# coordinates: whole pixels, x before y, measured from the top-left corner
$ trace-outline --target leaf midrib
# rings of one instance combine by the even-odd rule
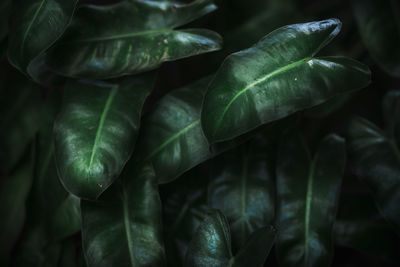
[[[305,226],[304,237],[305,265],[308,266],[309,251],[309,247],[308,245],[309,241],[310,221],[311,209],[311,205],[313,194],[313,184],[314,174],[315,164],[315,160],[313,160],[310,165],[310,170],[307,183],[306,202],[305,219],[305,223],[304,228]]]
[[[163,149],[182,135],[200,123],[200,119],[197,119],[184,127],[184,128],[179,131],[171,136],[160,145],[154,150],[150,153],[148,157],[146,157],[144,161],[146,161],[150,159],[156,155],[156,154],[160,153]]]
[[[107,99],[103,110],[100,119],[98,127],[96,133],[95,138],[91,152],[91,154],[88,169],[90,172],[93,163],[94,157],[96,153],[98,148],[98,144],[100,140],[100,137],[102,133],[104,127],[104,123],[110,108],[110,107],[117,92],[118,87],[114,86],[111,90]]]
[[[312,57],[307,57],[284,66],[279,68],[276,70],[258,79],[251,83],[241,90],[235,94],[235,95],[226,106],[216,124],[216,127],[213,134],[214,138],[221,124],[225,116],[227,111],[229,110],[231,106],[236,100],[239,97],[253,87],[279,74],[287,71],[297,67],[298,66],[312,59]]]

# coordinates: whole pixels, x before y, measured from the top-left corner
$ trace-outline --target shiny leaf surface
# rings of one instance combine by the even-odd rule
[[[291,25],[280,28],[267,35],[256,44],[248,49],[233,54],[226,58],[209,86],[204,102],[201,118],[202,127],[207,138],[210,143],[230,139],[242,134],[262,124],[282,118],[294,112],[320,104],[335,96],[356,90],[368,85],[370,78],[370,71],[366,66],[356,61],[343,57],[315,57],[315,55],[339,33],[341,26],[340,20],[335,19]]]
[[[79,197],[90,199],[95,199],[110,185],[119,174],[133,151],[139,125],[142,106],[152,87],[154,78],[153,74],[147,74],[143,76],[127,77],[118,83],[111,83],[87,81],[70,82],[67,86],[64,106],[54,125],[56,159],[58,170],[62,183],[69,192]]]
[[[123,1],[114,5],[102,6],[87,5],[79,8],[71,26],[66,35],[49,53],[47,62],[51,69],[60,74],[71,77],[96,78],[102,79],[147,71],[159,67],[162,62],[174,60],[220,49],[222,39],[217,33],[203,29],[174,29],[216,9],[211,0],[198,0],[189,4],[180,4],[167,1],[141,1]]]
[[[227,217],[231,230],[233,251],[238,251],[245,243],[249,237],[255,230],[273,223],[275,213],[274,192],[274,163],[275,150],[272,144],[266,144],[262,138],[256,138],[232,151],[229,151],[221,155],[213,161],[213,168],[208,190],[209,205],[213,208],[220,209]]]
[[[10,63],[24,73],[29,72],[29,65],[36,57],[48,49],[63,33],[71,20],[75,7],[78,1],[76,0],[14,0],[9,40],[9,48],[8,55]]]
[[[190,267],[223,267],[227,266],[234,267],[246,266],[253,267],[259,267],[263,266],[265,260],[275,240],[275,230],[270,227],[262,228],[253,233],[247,242],[239,252],[234,256],[232,255],[230,231],[228,223],[224,215],[219,210],[214,210],[207,215],[195,234],[190,244],[186,257],[185,266]]]
[[[386,135],[382,130],[372,123],[360,117],[353,117],[349,122],[346,135],[348,153],[349,155],[350,166],[355,174],[365,182],[369,186],[373,193],[379,209],[383,217],[387,219],[391,224],[397,228],[397,232],[400,233],[400,212],[399,208],[400,198],[400,152],[395,140]]]
[[[378,64],[384,71],[393,76],[400,77],[400,55],[397,51],[400,44],[400,3],[395,0],[388,0],[384,1],[374,0],[353,0],[352,3],[355,16],[360,32],[365,44],[371,55]]]
[[[279,234],[277,240],[277,256],[281,266],[329,266],[333,255],[333,242],[332,237],[333,225],[336,215],[339,198],[339,194],[345,161],[345,144],[343,139],[333,134],[326,137],[321,142],[313,159],[311,159],[309,152],[299,133],[293,132],[282,138],[277,167],[277,226]]]
[[[145,266],[164,266],[164,254],[161,215],[161,204],[153,169],[147,165],[141,169],[134,165],[129,165],[123,175],[123,180],[117,182],[108,190],[101,197],[98,202],[82,201],[82,211],[83,225],[82,234],[84,251],[88,266],[101,267],[118,266],[122,267]]]

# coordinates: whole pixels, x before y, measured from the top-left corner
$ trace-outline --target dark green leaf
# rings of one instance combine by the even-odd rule
[[[231,244],[231,240],[228,222],[223,214],[216,209],[208,214],[196,232],[190,244],[186,257],[185,266],[190,267],[240,267],[244,266],[253,267],[262,267],[275,239],[275,230],[270,227],[262,228],[254,232],[246,243],[236,256],[232,256]]]
[[[316,106],[310,109],[305,111],[305,115],[310,118],[323,118],[333,113],[338,110],[351,98],[351,94],[343,94],[333,98],[322,104]]]
[[[373,255],[394,262],[399,262],[400,258],[398,249],[400,246],[400,238],[396,235],[394,230],[380,215],[371,196],[366,194],[356,194],[352,195],[348,194],[343,196],[340,203],[337,218],[334,227],[334,234],[336,243],[340,245],[356,249],[368,255]]]
[[[370,122],[360,117],[353,117],[349,122],[346,135],[350,166],[351,166],[355,174],[359,177],[369,186],[373,193],[379,209],[384,218],[385,218],[397,228],[397,232],[400,233],[400,211],[399,207],[400,199],[400,152],[395,140],[389,137],[381,130],[376,126]]]
[[[315,156],[311,160],[309,152],[304,142],[298,133],[292,132],[282,138],[277,167],[277,225],[279,233],[277,240],[277,255],[281,266],[329,266],[333,255],[332,232],[339,199],[339,194],[345,162],[345,144],[343,139],[333,134],[326,137],[320,144]]]
[[[121,267],[146,266],[153,266],[155,267],[164,266],[164,253],[161,216],[161,204],[153,169],[147,165],[141,169],[134,165],[129,165],[123,175],[123,180],[117,182],[108,190],[104,194],[97,202],[86,201],[82,201],[82,211],[83,227],[82,232],[83,244],[88,266],[101,267],[117,266]]]
[[[55,135],[55,141],[56,161],[61,181],[68,191],[82,198],[95,199],[110,185],[119,174],[133,151],[139,125],[142,106],[153,85],[154,77],[153,73],[141,76],[127,77],[118,83],[110,83],[90,81],[68,82],[64,106],[56,121],[54,129]]]
[[[255,230],[273,223],[275,213],[274,192],[274,164],[275,150],[272,144],[265,144],[264,140],[260,138],[256,138],[232,151],[228,151],[217,158],[213,161],[213,169],[210,181],[208,193],[209,205],[213,208],[220,209],[227,217],[232,233],[232,241],[233,251],[238,251],[245,243],[249,237]]]
[[[321,21],[291,25],[280,28],[267,35],[251,48],[232,54],[225,60],[212,81],[204,100],[201,118],[203,128],[208,141],[212,143],[233,138],[261,125],[284,117],[299,110],[311,107],[322,103],[335,96],[362,88],[370,82],[370,71],[366,66],[356,61],[342,57],[313,57],[340,32],[341,22],[335,19]]]
[[[123,1],[114,5],[102,6],[87,5],[79,8],[71,26],[65,37],[51,50],[47,59],[48,65],[59,74],[72,77],[95,78],[108,78],[137,73],[157,68],[163,62],[205,53],[219,49],[221,45],[221,38],[217,33],[203,29],[174,29],[216,9],[211,0],[198,0],[190,4],[179,4],[166,1]]]
[[[388,0],[384,1],[374,0],[353,0],[352,3],[355,16],[360,32],[365,44],[371,55],[378,64],[384,71],[393,76],[400,77],[400,53],[398,53],[398,48],[400,45],[400,3],[396,0]]]
[[[184,174],[183,176],[173,182],[160,187],[161,198],[163,205],[163,211],[164,215],[163,219],[165,231],[164,232],[165,237],[168,266],[178,267],[183,265],[188,246],[195,232],[202,221],[208,210],[207,201],[207,185],[208,179],[199,166]]]
[[[25,203],[31,187],[33,175],[33,153],[28,153],[25,158],[23,164],[12,173],[11,176],[1,181],[0,202],[0,212],[1,216],[0,225],[1,232],[0,233],[0,266],[8,266],[9,254],[16,242],[22,230],[24,224],[26,211],[26,207]]]
[[[78,0],[14,0],[11,24],[11,28],[9,38],[9,48],[8,55],[10,63],[23,72],[29,72],[29,65],[34,59],[48,49],[64,32],[71,20],[77,1]]]

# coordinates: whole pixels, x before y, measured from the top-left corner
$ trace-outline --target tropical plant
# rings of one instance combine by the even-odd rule
[[[396,89],[400,80],[400,4],[396,1],[369,1],[253,0],[246,1],[180,0],[3,0],[0,4],[0,173],[2,177],[0,181],[0,266],[50,266],[129,267],[146,266],[225,267],[299,266],[310,267],[339,266],[398,266],[400,259],[400,92]]]

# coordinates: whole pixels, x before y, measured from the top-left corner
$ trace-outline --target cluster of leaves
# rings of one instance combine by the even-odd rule
[[[211,0],[196,0],[184,3],[167,0],[121,0],[103,4],[73,0],[3,0],[0,4],[0,52],[3,57],[0,67],[1,112],[0,165],[1,174],[0,219],[0,266],[200,266],[264,266],[304,266],[331,266],[335,246],[350,247],[381,263],[399,262],[400,204],[400,91],[379,88],[396,83],[381,83],[379,78],[370,86],[371,72],[367,65],[349,57],[355,57],[371,65],[384,80],[400,78],[400,5],[396,1],[358,0],[329,6],[295,0],[245,1],[233,0],[227,4],[221,3],[223,14],[207,15],[218,8]],[[358,27],[344,27],[343,40],[324,49],[342,30],[340,19],[320,19],[331,15],[332,11],[346,10],[345,14],[336,14],[353,26],[353,19]],[[230,25],[222,27],[225,43],[217,32],[203,28],[188,28],[186,25]],[[168,82],[174,79],[172,69],[177,67],[184,78],[178,79],[179,89],[169,90]],[[349,114],[365,111],[369,120]],[[386,130],[379,129],[380,123],[381,113]],[[366,100],[362,95],[372,95],[372,101]],[[188,57],[214,52],[194,59]],[[316,56],[323,53],[341,56]],[[272,247],[276,256],[269,256]],[[363,42],[358,41],[359,31]]]

